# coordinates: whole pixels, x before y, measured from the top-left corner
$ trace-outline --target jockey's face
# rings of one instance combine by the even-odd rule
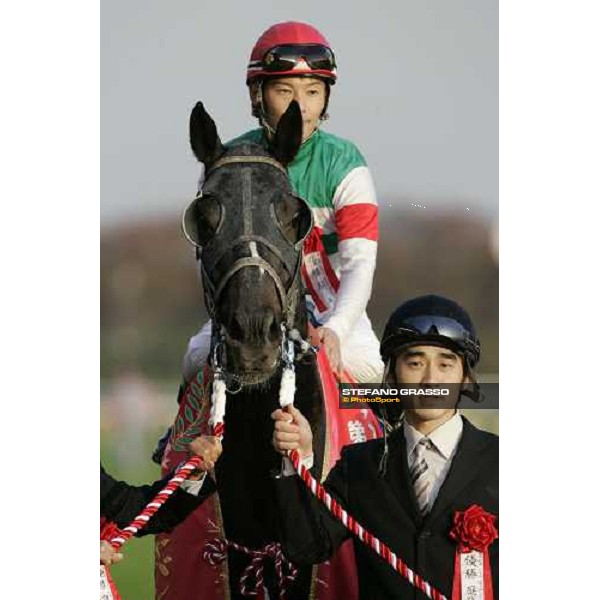
[[[448,348],[433,346],[413,346],[401,353],[396,359],[394,372],[398,382],[404,384],[427,384],[431,386],[449,384],[458,384],[451,387],[449,396],[424,397],[420,396],[412,397],[407,401],[403,401],[407,421],[419,430],[426,429],[431,431],[450,418],[455,413],[460,391],[460,384],[465,382],[465,377],[462,358]]]
[[[283,77],[275,79],[267,79],[263,87],[263,102],[268,123],[275,130],[280,118],[287,109],[292,100],[296,100],[300,106],[303,123],[303,141],[307,139],[315,130],[319,124],[319,120],[325,106],[326,98],[326,85],[321,79],[312,77]]]

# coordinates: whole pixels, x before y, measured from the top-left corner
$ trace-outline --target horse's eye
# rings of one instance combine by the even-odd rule
[[[280,196],[274,201],[273,206],[276,218],[281,231],[286,239],[292,244],[296,244],[305,237],[310,228],[311,220],[310,210],[302,200],[292,195],[285,194]]]
[[[219,225],[221,218],[222,208],[220,202],[213,196],[204,196],[198,206],[197,215],[199,234],[204,240],[200,245],[205,245],[214,235]]]
[[[220,223],[222,214],[222,207],[220,203],[214,196],[208,195],[203,195],[195,200],[186,211],[184,218],[184,226],[187,237],[197,245],[201,246],[205,246],[214,236]]]

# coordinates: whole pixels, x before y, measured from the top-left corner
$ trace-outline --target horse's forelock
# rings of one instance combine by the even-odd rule
[[[226,151],[223,156],[229,157],[240,156],[254,156],[269,157],[273,158],[271,154],[261,145],[253,142],[246,141],[242,142],[239,142],[233,145],[227,147]]]

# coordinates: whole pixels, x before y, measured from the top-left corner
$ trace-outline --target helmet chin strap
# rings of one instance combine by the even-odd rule
[[[471,383],[465,384],[461,388],[460,394],[470,399],[474,402],[478,403],[483,402],[485,398],[480,386],[475,377],[473,373],[471,368],[466,359],[463,359],[465,366],[465,373]]]
[[[394,425],[389,419],[384,407],[382,411],[383,431],[384,449],[378,467],[378,472],[380,477],[385,477],[387,470],[387,465],[389,453],[388,436],[395,429],[402,424],[404,416],[402,413],[397,421]],[[382,381],[382,385],[387,385],[389,381],[390,372],[392,361],[389,359],[385,365]]]
[[[383,431],[384,447],[382,455],[380,459],[378,471],[380,477],[385,477],[387,470],[387,465],[389,452],[388,441],[388,435],[403,424],[404,417],[403,413],[395,423],[390,422],[384,408],[382,417],[383,423]],[[484,396],[467,360],[463,357],[466,378],[471,382],[462,386],[459,395],[459,399],[455,408],[458,409],[461,394],[477,403],[484,401]],[[383,376],[382,385],[388,385],[390,374],[395,380],[395,376],[391,370],[391,366],[394,360],[388,360],[385,366]]]

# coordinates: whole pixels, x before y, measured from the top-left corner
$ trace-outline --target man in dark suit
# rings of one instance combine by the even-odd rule
[[[459,392],[477,399],[479,392],[472,370],[479,360],[480,346],[470,317],[457,303],[439,296],[424,296],[405,303],[393,313],[386,327],[381,347],[389,384],[455,385],[456,393],[452,402],[415,400],[399,409],[396,404],[377,405],[390,437],[346,447],[324,484],[328,492],[363,526],[383,542],[416,573],[448,598],[453,597],[453,590],[464,577],[479,577],[478,585],[487,585],[486,593],[475,597],[489,600],[498,598],[498,545],[495,527],[498,513],[498,437],[478,429],[457,411]],[[285,552],[292,561],[300,564],[325,562],[350,534],[310,493],[298,477],[284,476],[276,481]],[[355,537],[354,542],[361,599],[426,599],[426,595],[416,588]],[[312,437],[307,421],[295,407],[291,412],[275,411],[274,447],[281,452],[297,449],[305,465],[311,467]],[[460,541],[450,536],[456,520],[469,508],[475,510],[476,528],[465,527],[463,531],[476,531],[485,547],[479,545],[480,570],[466,572],[458,551]],[[283,473],[289,473],[289,463]]]

